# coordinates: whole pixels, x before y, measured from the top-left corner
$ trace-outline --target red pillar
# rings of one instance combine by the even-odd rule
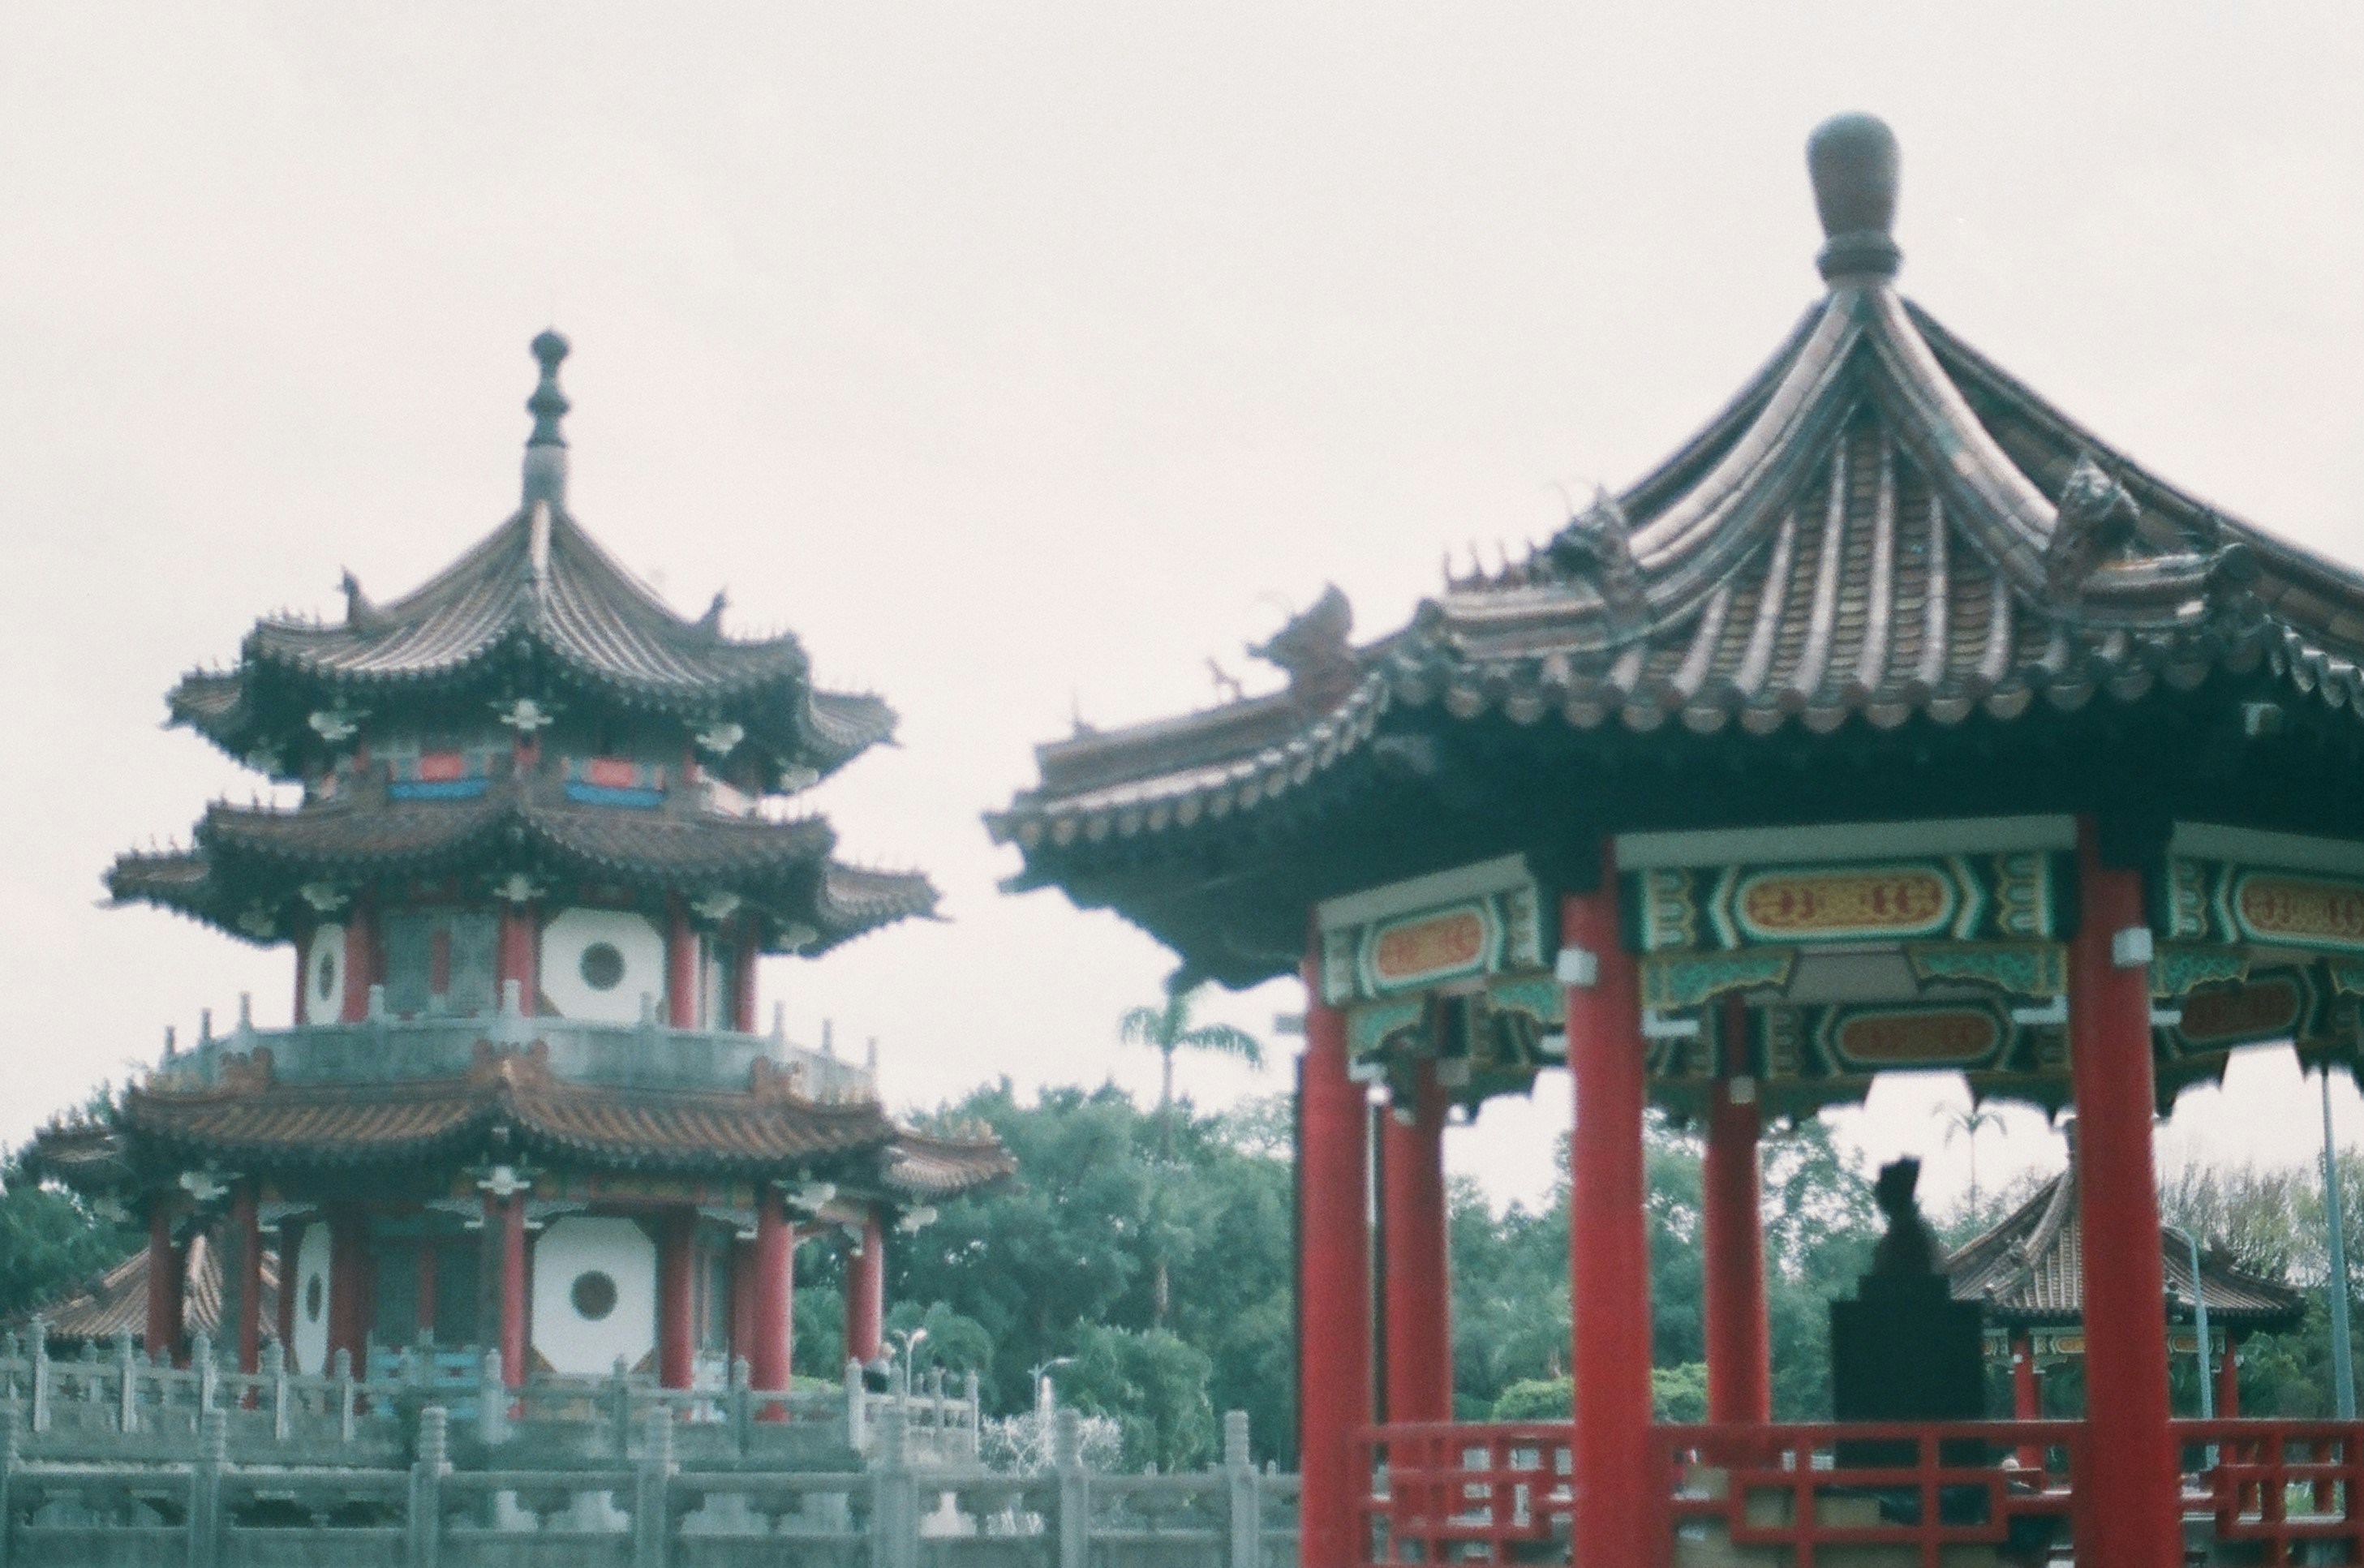
[[[1576,1420],[1573,1462],[1575,1532],[1600,1568],[1645,1568],[1664,1556],[1663,1499],[1656,1496],[1649,1445],[1652,1407],[1649,1284],[1644,1188],[1643,1125],[1646,1086],[1636,965],[1621,942],[1613,853],[1604,842],[1600,888],[1563,899],[1562,942],[1592,955],[1593,981],[1567,988],[1567,1040],[1576,1109],[1571,1148],[1571,1291]]]
[[[732,1012],[731,1028],[742,1033],[755,1033],[758,1004],[756,981],[760,949],[752,923],[741,934],[737,946],[737,963],[733,977],[733,994],[730,1000]]]
[[[883,1354],[883,1236],[875,1214],[864,1217],[860,1248],[847,1259],[844,1301],[845,1358],[867,1364]]]
[[[1453,1419],[1454,1371],[1450,1310],[1448,1218],[1442,1154],[1446,1098],[1431,1062],[1421,1067],[1413,1104],[1409,1123],[1391,1111],[1382,1130],[1382,1181],[1387,1407],[1389,1423],[1440,1422]]]
[[[1344,1015],[1322,1003],[1318,956],[1306,960],[1306,1049],[1299,1062],[1297,1129],[1299,1442],[1300,1476],[1300,1561],[1309,1568],[1344,1568],[1368,1556],[1360,1534],[1360,1506],[1370,1490],[1360,1435],[1373,1417],[1370,1317],[1370,1242],[1366,1221],[1367,1114],[1364,1091],[1348,1077]]]
[[[504,1383],[513,1388],[525,1383],[527,1357],[527,1273],[524,1193],[518,1192],[504,1199],[488,1194],[485,1201],[486,1228],[497,1228],[499,1276],[497,1298],[497,1344],[501,1356]]]
[[[792,1373],[793,1276],[794,1235],[779,1192],[767,1188],[760,1194],[755,1239],[752,1249],[742,1250],[742,1257],[749,1264],[748,1308],[750,1341],[748,1351],[752,1387],[768,1390],[786,1389]]]
[[[2215,1415],[2219,1419],[2237,1418],[2240,1413],[2237,1350],[2235,1336],[2227,1329],[2224,1354],[2216,1366]]]
[[[500,914],[496,951],[497,981],[496,995],[511,979],[519,982],[519,1011],[530,1017],[537,1012],[538,975],[538,919],[531,905],[514,902],[505,906]]]
[[[258,1194],[253,1181],[240,1181],[233,1191],[229,1227],[230,1255],[225,1262],[239,1272],[235,1292],[240,1316],[235,1326],[237,1364],[241,1373],[259,1371],[262,1331],[260,1301],[262,1246]]]
[[[144,1345],[149,1357],[179,1358],[183,1329],[183,1298],[182,1259],[173,1239],[173,1215],[170,1205],[160,1195],[151,1207],[148,1253],[148,1282]]]
[[[331,1209],[328,1217],[330,1237],[328,1353],[331,1369],[338,1350],[350,1351],[351,1371],[356,1377],[365,1374],[366,1337],[368,1325],[369,1262],[366,1213],[355,1206],[340,1206]]]
[[[2032,1421],[2041,1418],[2041,1397],[2031,1338],[2026,1332],[2013,1335],[2010,1340],[2012,1360],[2013,1417],[2016,1421]],[[2044,1452],[2039,1445],[2023,1443],[2017,1449],[2018,1461],[2023,1467],[2040,1468]]]
[[[1712,1423],[1763,1424],[1770,1421],[1769,1352],[1760,1201],[1759,1110],[1754,1097],[1734,1099],[1734,1080],[1727,1076],[1715,1084],[1708,1115],[1702,1172],[1702,1307],[1707,1362],[1707,1418]],[[1742,1009],[1727,1008],[1727,1020]]]
[[[685,902],[679,894],[668,896],[666,1006],[668,1026],[676,1029],[697,1028],[697,936],[689,922]]]
[[[2140,873],[2102,865],[2091,818],[2080,822],[2080,926],[2069,952],[2069,1046],[2076,1109],[2086,1351],[2086,1473],[2078,1479],[2090,1540],[2079,1540],[2079,1556],[2118,1568],[2172,1568],[2182,1562],[2177,1451],[2170,1431],[2162,1253],[2151,1144],[2154,1094],[2147,963],[2114,962],[2113,935],[2147,925]]]
[[[344,1022],[357,1022],[367,1018],[369,989],[375,978],[375,939],[374,912],[366,897],[356,896],[346,913],[341,1018]]]
[[[660,1229],[658,1322],[660,1385],[682,1389],[690,1386],[694,1364],[695,1335],[695,1210],[669,1209],[663,1217]]]
[[[300,1289],[297,1266],[303,1227],[300,1222],[290,1219],[281,1222],[277,1250],[277,1307],[275,1333],[290,1371],[297,1370],[293,1362],[296,1299]]]

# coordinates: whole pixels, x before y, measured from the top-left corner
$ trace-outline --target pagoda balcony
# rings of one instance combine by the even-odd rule
[[[262,1029],[251,1025],[250,1002],[242,996],[238,1023],[229,1034],[215,1035],[208,1020],[195,1049],[168,1052],[151,1077],[151,1087],[186,1091],[223,1085],[239,1066],[258,1064],[257,1051],[265,1051],[272,1080],[290,1084],[359,1084],[461,1076],[471,1071],[484,1050],[544,1050],[551,1073],[561,1081],[616,1088],[724,1091],[747,1089],[759,1062],[766,1062],[809,1100],[831,1104],[877,1100],[873,1069],[788,1040],[777,1014],[770,1033],[672,1028],[659,1022],[655,999],[643,996],[640,1021],[621,1024],[523,1013],[514,981],[505,983],[501,1006],[493,1015],[398,1017],[386,1013],[382,986],[371,988],[369,1018],[354,1022]]]

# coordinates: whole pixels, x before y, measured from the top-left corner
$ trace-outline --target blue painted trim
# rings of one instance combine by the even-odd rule
[[[478,797],[485,793],[490,782],[487,778],[477,777],[453,780],[428,781],[398,781],[388,783],[389,798],[398,800],[430,799],[463,799]]]
[[[664,797],[663,790],[619,787],[569,782],[563,786],[566,798],[576,803],[644,808],[661,806]]]

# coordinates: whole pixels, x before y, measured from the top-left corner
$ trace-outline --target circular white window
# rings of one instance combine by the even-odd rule
[[[611,992],[621,983],[625,968],[624,957],[613,943],[602,940],[590,943],[583,951],[578,968],[584,983],[596,992]]]
[[[577,1313],[585,1320],[595,1322],[606,1318],[615,1308],[619,1295],[614,1278],[605,1272],[594,1270],[579,1273],[571,1285],[570,1299]]]
[[[339,1022],[342,1013],[344,929],[337,924],[316,929],[304,953],[304,970],[302,992],[303,1023],[315,1026]]]

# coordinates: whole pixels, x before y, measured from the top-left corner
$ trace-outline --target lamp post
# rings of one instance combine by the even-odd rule
[[[889,1337],[899,1345],[898,1379],[900,1394],[906,1401],[909,1398],[912,1384],[912,1353],[918,1346],[928,1338],[929,1331],[923,1327],[910,1330],[896,1332]]]
[[[2202,1280],[2202,1252],[2195,1234],[2182,1227],[2162,1224],[2161,1230],[2175,1233],[2184,1241],[2189,1254],[2195,1327],[2197,1339],[2196,1358],[2199,1371],[2200,1411],[2202,1420],[2213,1420],[2214,1416],[2213,1388],[2210,1358],[2210,1338],[2208,1314]]]
[[[1054,1407],[1054,1386],[1049,1374],[1057,1368],[1074,1364],[1075,1357],[1060,1356],[1037,1363],[1029,1373],[1037,1391],[1037,1407],[1039,1415],[1046,1423]]]
[[[2329,1270],[2327,1284],[2331,1328],[2335,1413],[2341,1421],[2354,1420],[2358,1412],[2351,1354],[2347,1279],[2341,1195],[2333,1140],[2329,1067],[2326,1062],[2322,1071],[2322,1108],[2324,1129],[2323,1165]]]

